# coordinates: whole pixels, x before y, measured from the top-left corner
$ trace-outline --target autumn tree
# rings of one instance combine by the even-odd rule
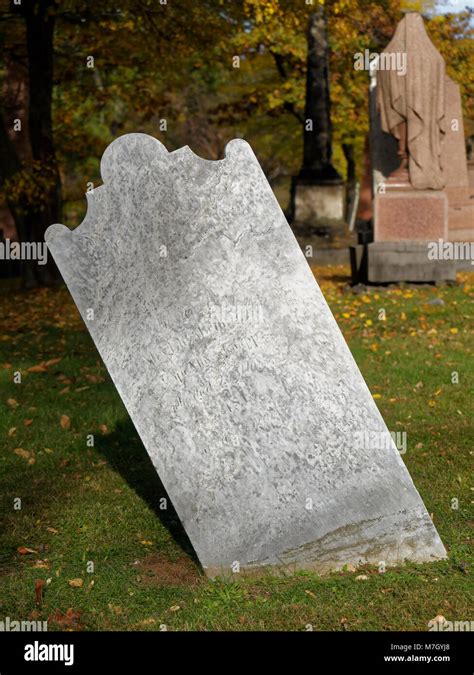
[[[472,49],[469,25],[470,11],[455,15],[430,16],[434,3],[396,0],[325,0],[324,5],[327,18],[331,55],[330,62],[333,135],[336,146],[335,161],[340,171],[344,170],[343,151],[351,166],[359,165],[368,128],[368,73],[354,69],[354,55],[366,49],[377,52],[382,51],[391,38],[397,23],[402,18],[402,10],[409,9],[427,12],[427,29],[436,45],[447,61],[448,70],[460,84],[467,112],[472,111],[468,86],[472,69]],[[284,137],[291,138],[293,147],[301,157],[302,124],[305,100],[306,42],[306,28],[309,14],[318,0],[306,4],[296,0],[243,0],[245,20],[236,34],[231,47],[242,56],[240,87],[235,89],[235,96],[223,108],[223,115],[234,121],[247,119],[251,128],[251,119],[259,119],[260,124],[265,128],[266,120],[280,118],[278,145]],[[300,158],[293,152],[287,161],[295,172],[299,166]]]
[[[98,161],[107,144],[119,133],[147,127],[158,137],[168,114],[175,113],[175,105],[183,88],[183,80],[193,73],[199,72],[199,77],[187,81],[188,99],[199,89],[203,91],[213,85],[213,69],[208,67],[216,34],[223,38],[232,26],[225,14],[216,10],[215,2],[207,0],[198,3],[188,0],[177,5],[157,3],[150,0],[128,0],[119,8],[107,0],[95,6],[79,0],[24,0],[20,3],[4,2],[0,7],[0,35],[3,45],[3,92],[10,88],[20,64],[23,82],[22,105],[16,99],[8,110],[3,106],[0,133],[0,185],[15,220],[19,238],[23,241],[43,241],[45,231],[50,224],[61,220],[61,188],[74,189],[82,195],[89,183],[99,180]],[[51,283],[58,275],[52,260],[47,269],[33,263],[24,266],[24,284]],[[196,135],[196,125],[205,125],[205,111],[201,110],[188,131]],[[14,129],[11,112],[22,107],[21,129]]]

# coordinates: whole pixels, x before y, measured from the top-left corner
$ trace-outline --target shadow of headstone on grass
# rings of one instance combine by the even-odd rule
[[[113,432],[107,435],[96,437],[96,448],[106,459],[111,467],[120,474],[137,495],[143,500],[158,517],[162,523],[168,530],[178,545],[199,565],[198,558],[190,541],[181,523],[170,499],[131,420],[128,418],[118,423]],[[160,508],[162,498],[166,499],[167,509]]]

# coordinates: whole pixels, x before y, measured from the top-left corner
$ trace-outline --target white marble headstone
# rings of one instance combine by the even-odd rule
[[[129,134],[117,139],[107,149],[100,164],[104,184],[88,195],[88,215],[74,232],[59,224],[48,228],[46,241],[208,576],[268,567],[281,571],[303,568],[324,571],[362,562],[426,561],[445,557],[445,550],[394,443],[386,444],[387,428],[250,146],[243,139],[229,142],[223,161],[202,160],[186,146],[170,154],[158,140],[144,134]],[[371,433],[368,444],[360,440],[363,433]]]

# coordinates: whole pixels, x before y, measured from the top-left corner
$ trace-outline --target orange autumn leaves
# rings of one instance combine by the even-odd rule
[[[46,361],[42,361],[42,362],[36,365],[30,367],[25,370],[30,373],[40,373],[47,372],[49,367],[56,365],[62,360],[62,356],[58,358],[54,358]]]
[[[69,430],[71,426],[71,421],[68,415],[63,414],[60,419],[60,425],[63,430]]]
[[[29,293],[19,290],[12,293],[6,293],[0,296],[0,340],[6,342],[15,341],[20,334],[26,333],[33,338],[37,336],[41,337],[42,330],[50,328],[73,330],[82,330],[84,326],[79,313],[65,287],[59,288],[41,288]]]
[[[454,350],[469,353],[469,334],[472,330],[470,313],[468,308],[474,294],[474,273],[466,272],[459,273],[457,287],[422,285],[394,285],[383,287],[350,287],[349,268],[341,267],[313,267],[312,271],[351,349],[363,347],[367,358],[376,360],[380,363],[388,362],[395,366],[398,360],[411,353],[414,348],[427,356],[425,360],[450,366],[444,376],[449,378],[456,369],[457,358],[452,356]],[[442,387],[435,387],[430,391],[421,392],[428,410],[435,412],[446,389]],[[397,402],[397,397],[387,398],[375,388],[374,399],[384,399],[391,403]],[[451,354],[452,363],[447,363],[447,353]]]

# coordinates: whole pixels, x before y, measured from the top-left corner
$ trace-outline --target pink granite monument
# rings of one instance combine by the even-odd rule
[[[448,232],[447,239],[451,241],[474,241],[474,189],[469,183],[468,167],[465,142],[461,98],[459,86],[450,78],[446,76],[445,85],[446,135],[442,147],[442,163],[445,180],[445,190],[448,200]]]
[[[384,192],[376,194],[375,204],[374,241],[426,241],[447,237],[447,198],[441,191],[446,184],[441,162],[443,138],[445,134],[445,63],[426,33],[422,17],[416,13],[408,13],[398,25],[393,38],[383,53],[388,54],[406,54],[406,67],[403,72],[393,69],[377,71],[377,101],[382,130],[398,140],[398,155],[401,161],[400,166],[386,179]]]
[[[390,43],[380,56],[371,73],[371,146],[374,204],[374,242],[368,246],[368,280],[373,282],[398,281],[434,281],[455,278],[456,269],[453,261],[430,260],[427,256],[427,242],[441,240],[470,240],[474,232],[473,207],[468,181],[459,87],[446,74],[444,60],[432,43],[426,31],[422,17],[417,12],[408,12],[400,22]],[[404,55],[406,67],[402,70],[379,65],[401,63],[400,54]]]

